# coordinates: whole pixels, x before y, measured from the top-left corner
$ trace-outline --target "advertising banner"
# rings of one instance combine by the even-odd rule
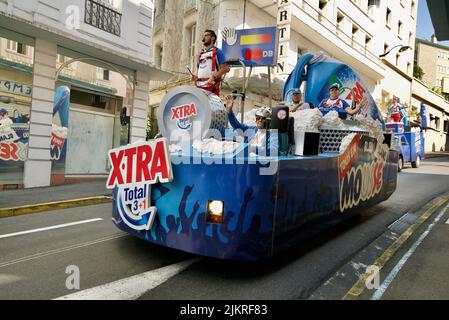
[[[55,162],[64,164],[65,162],[67,147],[68,121],[69,114],[70,96],[70,89],[65,86],[61,86],[56,89],[56,91],[54,99],[52,133],[50,150],[52,162],[55,163]]]
[[[259,28],[239,30],[225,28],[222,34],[223,38],[222,50],[227,60],[232,60],[241,59],[246,66],[271,66],[276,65],[277,57],[278,35],[278,31],[277,27],[267,27],[265,28]]]

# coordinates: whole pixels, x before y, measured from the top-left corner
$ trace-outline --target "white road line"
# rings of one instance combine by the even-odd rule
[[[123,279],[103,285],[81,291],[54,299],[55,300],[133,300],[137,299],[144,294],[162,284],[183,271],[187,268],[201,259],[202,258],[195,258],[178,263],[166,266],[161,268]]]
[[[40,232],[57,229],[73,226],[83,224],[100,221],[104,220],[101,218],[96,218],[94,219],[86,220],[70,223],[58,225],[42,228],[25,231],[15,233],[0,235],[0,239],[12,237],[22,235]]]
[[[87,242],[58,249],[51,250],[20,258],[0,263],[0,268],[7,267],[15,264],[37,259],[48,256],[73,250],[97,244],[116,239],[130,236],[127,234],[122,234],[114,235],[102,238]]]
[[[446,224],[448,224],[449,226],[449,218],[446,222]]]
[[[441,218],[449,208],[449,204],[441,210],[441,211],[432,223],[427,229],[412,246],[404,255],[398,263],[389,274],[385,280],[379,288],[374,293],[371,298],[371,300],[380,300],[388,288],[399,272],[413,253],[415,252],[418,247],[422,242],[428,235],[433,228],[439,221]]]

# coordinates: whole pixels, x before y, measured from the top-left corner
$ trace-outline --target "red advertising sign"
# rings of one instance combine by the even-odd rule
[[[172,181],[172,173],[171,162],[169,157],[167,140],[164,138],[136,143],[123,147],[109,151],[109,157],[112,168],[107,183],[107,188],[112,189],[119,186],[125,186],[138,185],[143,183],[148,184],[154,184],[158,182],[165,183]]]
[[[65,141],[65,139],[59,136],[54,133],[52,133],[51,141],[51,145],[57,146],[58,147],[62,149]]]
[[[338,160],[339,162],[339,179],[341,179],[348,173],[351,168],[354,161],[358,158],[359,154],[359,148],[361,136],[360,134],[357,134],[353,139],[349,146],[345,150],[342,155],[340,155]]]

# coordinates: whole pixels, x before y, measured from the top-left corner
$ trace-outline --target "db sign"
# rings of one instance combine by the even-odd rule
[[[228,60],[242,59],[245,66],[271,66],[276,65],[278,38],[278,31],[277,27],[269,27],[265,28],[260,28],[240,30],[230,29],[226,28],[222,33],[223,39],[222,49],[227,61]]]

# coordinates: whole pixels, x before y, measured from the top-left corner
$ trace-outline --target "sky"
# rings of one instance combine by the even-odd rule
[[[430,41],[431,39],[432,34],[434,34],[434,30],[428,9],[426,0],[419,0],[418,7],[417,31],[417,37],[426,40]],[[438,43],[440,44],[448,46],[449,46],[449,41],[442,41]]]

